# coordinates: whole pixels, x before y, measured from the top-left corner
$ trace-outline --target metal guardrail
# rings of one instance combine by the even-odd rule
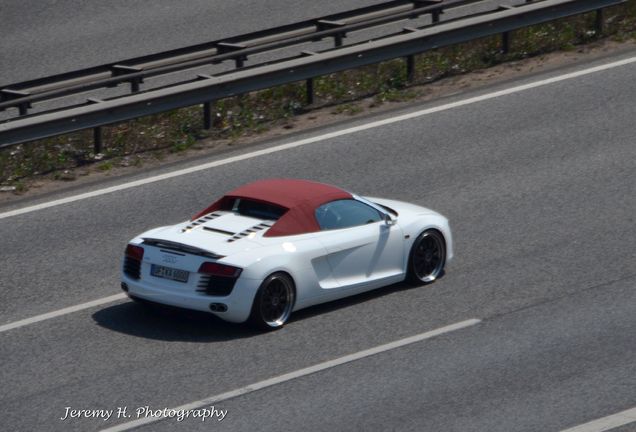
[[[138,92],[144,79],[229,60],[235,62],[237,68],[242,68],[248,56],[268,52],[303,43],[333,38],[336,47],[342,46],[347,33],[380,25],[430,14],[434,23],[438,22],[440,14],[444,11],[471,3],[480,3],[485,0],[394,0],[382,4],[353,10],[342,14],[326,16],[312,20],[194,46],[68,73],[4,86],[0,86],[0,110],[12,107],[18,108],[21,115],[26,115],[31,103],[57,98],[98,88],[114,87],[122,83],[130,83],[132,92]]]
[[[362,14],[349,13],[347,17],[351,22],[327,23],[328,29],[321,28],[317,21],[312,21],[314,29],[307,22],[282,28],[293,35],[289,38],[273,31],[254,33],[252,39],[262,42],[251,45],[237,43],[229,52],[219,52],[219,42],[214,49],[206,45],[185,55],[212,49],[217,50],[200,58],[169,64],[171,56],[159,56],[142,58],[159,65],[153,69],[127,71],[127,75],[103,78],[99,75],[105,72],[94,69],[65,75],[61,81],[43,79],[8,88],[38,87],[43,90],[39,93],[18,96],[0,103],[0,109],[17,106],[90,89],[126,82],[169,71],[181,70],[224,60],[235,60],[239,69],[214,76],[199,75],[197,79],[165,87],[104,100],[92,100],[89,104],[77,105],[37,114],[25,115],[0,123],[0,147],[95,127],[96,148],[100,141],[100,126],[198,104],[204,104],[204,118],[210,118],[210,101],[306,79],[308,90],[314,87],[312,79],[319,76],[402,57],[406,58],[407,70],[412,73],[414,55],[428,50],[502,33],[505,50],[511,31],[533,25],[597,10],[597,27],[601,29],[603,8],[620,4],[626,0],[543,0],[518,6],[504,6],[485,14],[463,17],[452,21],[438,22],[439,15],[445,8],[466,4],[468,0],[449,0],[437,2],[388,2],[394,10],[378,8],[364,8]],[[406,28],[402,33],[343,47],[340,42],[347,32],[404,19],[430,13],[434,24],[418,28]],[[334,37],[336,48],[316,53],[307,52],[269,64],[263,64],[247,67],[239,63],[246,55],[278,48],[325,37]],[[71,81],[71,85],[55,87],[55,82]],[[361,16],[369,14],[370,20]]]

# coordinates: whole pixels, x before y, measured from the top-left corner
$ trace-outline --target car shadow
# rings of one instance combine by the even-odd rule
[[[94,313],[92,317],[99,326],[114,331],[136,337],[166,341],[201,342],[219,342],[257,336],[267,332],[255,329],[246,324],[236,324],[227,322],[209,313],[183,309],[155,304],[146,304],[129,301],[104,308]],[[349,307],[353,305],[376,299],[397,292],[420,288],[404,282],[398,283],[342,299],[310,307],[293,313],[290,318],[290,323],[299,321],[326,313]]]
[[[130,301],[108,307],[95,312],[92,316],[95,322],[100,326],[107,329],[132,336],[165,341],[200,342],[218,342],[251,337],[262,333],[246,325],[238,325],[226,322],[209,313],[183,309],[160,305],[146,305]]]

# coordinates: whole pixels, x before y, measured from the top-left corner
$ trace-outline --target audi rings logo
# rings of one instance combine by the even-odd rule
[[[162,255],[162,261],[165,263],[173,264],[177,262],[177,258],[173,256],[167,255]]]

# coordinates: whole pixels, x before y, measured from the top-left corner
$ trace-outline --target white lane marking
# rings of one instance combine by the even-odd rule
[[[563,430],[560,432],[601,432],[610,430],[636,421],[636,407],[621,412],[591,421],[587,423]]]
[[[618,67],[636,62],[636,56],[621,60],[566,74],[537,81],[482,95],[386,119],[376,121],[296,141],[211,162],[139,180],[47,202],[5,212],[0,214],[0,219],[6,218],[106,194],[197,172],[203,170],[282,151],[346,135],[403,121],[434,113],[468,105],[487,100],[547,85]]]
[[[447,333],[478,324],[482,321],[478,319],[469,319],[430,331],[381,345],[311,366],[261,381],[227,392],[196,401],[171,409],[166,411],[190,410],[217,403],[295,379],[374,355],[428,339]],[[102,432],[114,432],[127,430],[163,420],[163,417],[145,417],[102,430]]]
[[[0,326],[0,333],[13,329],[25,326],[30,324],[49,319],[64,315],[85,309],[127,298],[125,294],[121,293],[80,304],[68,307],[47,313],[28,318],[3,325]]]

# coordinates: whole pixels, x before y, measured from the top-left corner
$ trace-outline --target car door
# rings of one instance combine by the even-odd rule
[[[316,217],[321,227],[321,233],[319,238],[327,252],[327,259],[335,279],[340,287],[351,287],[359,285],[370,285],[379,286],[378,282],[400,275],[403,271],[403,236],[400,227],[396,225],[388,225],[383,219],[383,215],[376,209],[354,199],[332,201],[316,209]]]

